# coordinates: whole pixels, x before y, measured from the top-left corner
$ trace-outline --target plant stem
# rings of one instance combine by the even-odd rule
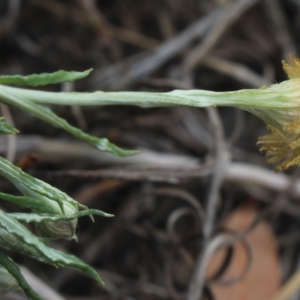
[[[212,106],[232,106],[246,109],[255,107],[262,108],[282,108],[295,107],[295,99],[299,97],[299,79],[294,79],[258,89],[247,89],[229,92],[215,92],[203,90],[175,90],[171,92],[163,93],[139,92],[105,92],[99,91],[90,93],[78,92],[49,92],[34,90],[30,90],[0,85],[0,99],[5,98],[5,94],[9,94],[21,99],[29,100],[36,103],[41,104],[74,105],[135,105],[143,107],[183,106],[205,107]]]

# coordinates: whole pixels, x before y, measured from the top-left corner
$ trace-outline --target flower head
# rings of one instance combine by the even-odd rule
[[[53,187],[45,182],[29,176],[26,173],[28,181],[30,179],[30,186],[25,181],[21,182],[21,181],[14,182],[15,186],[21,191],[23,195],[31,197],[39,200],[40,206],[36,208],[32,208],[33,212],[42,214],[47,212],[45,210],[46,208],[48,212],[51,208],[51,214],[55,215],[59,215],[68,217],[73,215],[78,212],[79,204],[64,193]],[[46,221],[36,224],[38,229],[43,236],[52,238],[72,240],[73,239],[78,240],[75,233],[77,224],[77,217],[72,220]]]
[[[300,165],[300,107],[299,103],[300,97],[299,92],[292,94],[294,105],[294,107],[275,109],[271,110],[272,120],[265,120],[268,125],[267,127],[270,131],[270,133],[259,138],[257,143],[260,147],[260,151],[266,151],[266,157],[268,162],[272,163],[281,162],[275,169],[276,172],[285,170],[294,165]],[[282,61],[284,71],[286,72],[290,80],[283,82],[292,87],[300,86],[300,60],[296,58],[290,57],[289,59],[291,64]]]

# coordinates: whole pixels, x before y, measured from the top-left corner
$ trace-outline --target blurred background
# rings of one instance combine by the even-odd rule
[[[62,190],[83,204],[114,214],[115,218],[107,219],[97,217],[94,224],[87,217],[80,220],[78,228],[79,242],[53,241],[50,245],[78,256],[97,270],[105,282],[103,287],[72,268],[56,269],[20,255],[11,254],[12,258],[21,265],[33,287],[46,299],[57,300],[113,299],[236,300],[300,299],[300,294],[296,287],[289,288],[287,296],[274,298],[300,267],[300,204],[299,168],[293,168],[286,173],[276,174],[256,146],[257,137],[267,133],[265,125],[257,118],[245,112],[231,108],[218,108],[200,109],[184,107],[143,109],[130,106],[84,107],[50,106],[57,114],[90,134],[108,138],[122,148],[142,150],[141,154],[124,159],[103,153],[77,140],[66,133],[13,108],[1,105],[1,114],[21,132],[15,137],[1,136],[0,153],[28,172]],[[280,63],[290,55],[298,57],[300,44],[300,0],[110,0],[1,0],[0,7],[0,74],[5,75],[53,72],[60,69],[82,71],[90,68],[94,69],[90,77],[72,84],[68,83],[43,88],[52,91],[140,91],[163,92],[179,89],[206,89],[216,91],[226,91],[254,88],[287,80]],[[15,188],[6,180],[0,179],[1,191],[17,194]],[[12,292],[2,299],[26,299],[22,292]],[[14,205],[1,204],[7,210],[18,211]]]

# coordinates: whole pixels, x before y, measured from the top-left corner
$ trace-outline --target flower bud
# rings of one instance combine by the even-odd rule
[[[72,219],[67,221],[63,220],[53,221],[44,221],[36,224],[36,226],[40,232],[44,237],[48,237],[58,239],[65,239],[70,240],[74,239],[77,240],[76,234],[77,218]],[[55,211],[54,215],[59,215],[68,217],[73,215],[78,212],[78,208],[75,203],[64,201],[62,203],[62,208],[58,203],[47,197],[25,187],[19,187],[19,191],[20,189],[24,195],[39,199],[41,201],[41,205],[45,205],[50,206]],[[38,211],[34,209],[32,209],[33,212],[37,212],[43,214],[41,210]],[[63,193],[61,191],[57,190],[53,187],[50,187],[61,194]]]
[[[45,214],[58,215],[68,217],[72,216],[78,212],[78,208],[82,208],[86,209],[86,207],[80,204],[61,191],[42,181],[37,179],[22,171],[22,170],[0,156],[0,174],[2,175],[12,182],[23,195],[39,200],[31,208],[32,212],[37,213],[42,215]],[[44,221],[36,225],[44,237],[69,239],[67,240],[76,239],[75,233],[77,224],[77,218],[71,219],[73,220]]]
[[[39,230],[44,236],[59,239],[59,238],[64,239],[70,240],[74,239],[77,240],[76,234],[77,218],[75,218],[75,219],[67,221],[63,220],[55,221],[45,221],[37,224],[37,227]],[[73,204],[68,202],[64,202],[63,207],[64,213],[60,212],[60,214],[68,217],[73,215],[78,211],[77,207]],[[60,210],[59,206],[57,205],[59,210]]]

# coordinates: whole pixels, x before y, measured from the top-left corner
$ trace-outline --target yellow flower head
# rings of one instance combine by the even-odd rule
[[[282,114],[280,114],[281,120],[267,126],[271,133],[258,138],[258,144],[260,147],[260,151],[266,151],[266,157],[268,162],[272,163],[281,162],[281,164],[274,169],[277,172],[285,170],[294,165],[300,165],[300,105],[295,105],[295,108],[282,109]],[[300,84],[300,60],[296,58],[290,57],[289,59],[291,64],[282,61],[284,71],[286,72],[290,80],[292,86]],[[295,103],[299,101],[299,95],[295,93]]]

